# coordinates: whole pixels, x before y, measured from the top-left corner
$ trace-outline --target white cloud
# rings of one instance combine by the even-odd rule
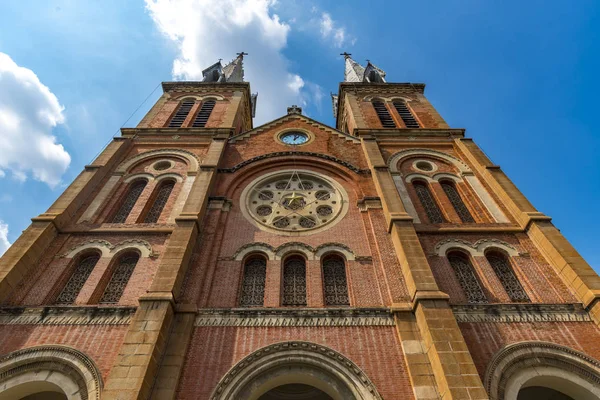
[[[52,135],[52,129],[65,121],[63,113],[64,108],[48,87],[42,84],[34,72],[30,69],[18,66],[7,54],[0,52],[0,171],[0,177],[4,176],[6,171],[10,171],[15,179],[22,181],[27,179],[28,174],[32,175],[34,179],[44,182],[51,187],[55,187],[70,164],[71,158],[62,145],[58,143],[56,137]],[[0,236],[0,250],[2,245]]]
[[[179,52],[173,64],[173,75],[175,79],[198,80],[202,78],[201,71],[222,57],[224,65],[235,57],[235,53],[242,51],[249,53],[245,63],[245,81],[251,82],[251,91],[259,93],[257,109],[256,125],[284,115],[288,106],[300,103],[304,80],[298,75],[290,71],[288,60],[282,55],[291,27],[272,12],[275,2],[271,0],[222,0],[216,4],[213,0],[145,0],[147,9],[160,31],[177,45]]]
[[[8,240],[8,225],[1,220],[0,221],[0,256],[9,248],[11,244]]]
[[[342,47],[347,41],[347,36],[346,31],[344,27],[338,27],[331,17],[329,13],[323,12],[321,16],[320,23],[320,29],[321,35],[323,39],[332,39],[335,46],[338,47]],[[353,45],[355,41],[353,38],[350,42]]]

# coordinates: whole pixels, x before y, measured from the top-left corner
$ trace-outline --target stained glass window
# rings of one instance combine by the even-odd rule
[[[109,282],[99,302],[102,303],[118,303],[131,276],[139,259],[139,255],[134,253],[130,254],[126,254],[119,259]]]
[[[467,256],[459,252],[448,253],[448,259],[465,294],[469,303],[487,303],[487,299],[477,278],[474,270]]]
[[[428,186],[425,182],[419,181],[413,181],[413,185],[420,201],[426,213],[430,223],[441,223],[445,222],[442,214],[435,200],[432,195]]]
[[[56,303],[61,304],[72,304],[76,299],[88,278],[100,258],[99,254],[95,254],[84,257],[78,261],[73,272],[64,288],[56,300]]]
[[[146,186],[147,181],[143,180],[139,180],[132,183],[124,200],[119,209],[112,219],[112,223],[125,223],[130,213],[138,199],[141,194]]]
[[[240,306],[264,306],[264,297],[266,277],[266,262],[264,258],[254,257],[245,262],[244,271],[240,300]]]
[[[144,220],[145,223],[156,223],[158,220],[165,206],[174,187],[175,183],[174,181],[168,181],[163,183],[162,183],[158,189],[158,192],[150,209]]]
[[[325,303],[327,305],[349,305],[349,300],[345,266],[344,261],[339,257],[333,256],[325,259],[323,263],[323,277],[324,281]]]
[[[297,257],[290,257],[285,261],[283,269],[283,299],[282,304],[285,306],[306,306],[307,302],[306,289],[306,267],[304,259]]]
[[[506,256],[497,252],[486,252],[486,258],[494,270],[510,298],[514,302],[529,302],[530,300],[515,274]]]
[[[473,218],[468,209],[464,203],[458,192],[454,183],[447,181],[441,181],[440,184],[447,196],[456,212],[459,216],[462,222],[466,222],[471,223],[475,222]]]

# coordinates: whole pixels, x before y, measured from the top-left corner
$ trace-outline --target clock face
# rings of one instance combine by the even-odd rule
[[[293,131],[291,132],[287,132],[281,135],[280,139],[283,143],[291,145],[298,145],[303,144],[307,142],[309,138],[308,135],[302,132],[297,131]]]

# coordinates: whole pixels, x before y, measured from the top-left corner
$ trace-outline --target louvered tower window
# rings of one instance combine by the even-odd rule
[[[56,303],[61,304],[72,304],[76,299],[88,278],[100,258],[99,254],[95,254],[84,257],[78,261],[74,270],[67,283],[60,294],[56,299]]]
[[[193,106],[196,101],[189,99],[183,101],[179,107],[176,113],[172,118],[168,127],[175,128],[181,127],[183,123],[187,117]]]
[[[471,223],[475,222],[475,221],[459,194],[457,189],[454,183],[449,181],[441,181],[440,184],[453,207],[460,218],[462,222]]]
[[[213,109],[215,105],[215,100],[206,100],[202,105],[199,112],[197,114],[192,125],[194,127],[205,127],[208,120]]]
[[[145,223],[154,223],[158,222],[158,220],[165,206],[174,187],[175,183],[174,181],[167,181],[160,185],[158,192],[150,209],[144,220]]]
[[[290,257],[285,261],[283,269],[283,293],[282,306],[306,306],[307,302],[306,289],[306,267],[304,259],[297,257]]]
[[[349,305],[349,300],[345,266],[344,260],[337,256],[330,256],[325,259],[323,263],[323,274],[325,298],[325,304],[329,306],[345,306]]]
[[[118,303],[131,276],[139,259],[139,255],[134,253],[126,254],[119,259],[109,282],[99,302],[102,303]]]
[[[426,182],[418,181],[413,181],[413,186],[415,190],[420,202],[424,209],[426,213],[430,223],[436,224],[445,222],[444,218]]]
[[[469,303],[487,303],[487,299],[477,278],[471,263],[465,254],[458,252],[453,252],[448,254],[448,259],[465,294]]]
[[[240,300],[240,306],[264,306],[264,297],[266,277],[266,262],[264,258],[260,257],[254,257],[249,259],[245,262],[244,269]]]
[[[392,102],[394,106],[404,123],[407,128],[420,128],[419,124],[416,120],[405,102],[400,100],[396,100]]]
[[[505,255],[498,252],[486,252],[486,258],[496,273],[511,301],[516,302],[531,302],[515,274],[511,266],[509,261]]]
[[[384,103],[380,101],[373,101],[372,103],[381,123],[384,128],[396,128],[396,125]]]
[[[146,185],[147,181],[143,180],[139,180],[132,183],[124,200],[119,209],[112,219],[112,223],[125,223],[130,213]]]

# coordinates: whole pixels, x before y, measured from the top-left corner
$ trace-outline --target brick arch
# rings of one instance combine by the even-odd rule
[[[520,256],[519,251],[514,247],[508,243],[498,239],[481,239],[474,243],[471,243],[465,240],[452,238],[450,239],[446,239],[439,242],[435,245],[434,250],[435,254],[439,256],[444,256],[453,249],[462,249],[464,250],[473,256],[484,256],[486,251],[499,250],[505,253],[509,256]]]
[[[472,171],[467,164],[452,155],[442,152],[434,150],[421,148],[409,149],[398,152],[391,156],[388,161],[388,165],[392,173],[399,173],[398,165],[400,161],[408,157],[421,156],[427,156],[444,160],[455,166],[461,173],[469,173]]]
[[[182,160],[188,164],[188,173],[193,173],[199,171],[199,161],[196,155],[186,150],[180,149],[160,149],[158,150],[153,150],[138,154],[124,161],[115,169],[115,173],[120,174],[124,174],[139,163],[149,158],[162,157],[174,157]]]
[[[221,95],[209,93],[210,94],[201,95],[193,94],[195,95],[189,94],[182,94],[178,96],[171,97],[170,100],[182,101],[187,99],[191,99],[195,101],[202,101],[212,99],[218,101],[227,101],[227,99]]]

